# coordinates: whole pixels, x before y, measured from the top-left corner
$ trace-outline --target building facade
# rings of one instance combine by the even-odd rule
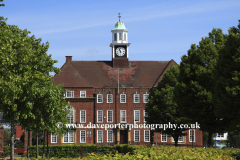
[[[68,116],[69,124],[75,125],[79,128],[72,128],[62,137],[54,135],[49,135],[49,144],[83,144],[87,143],[94,144],[131,144],[150,145],[154,143],[170,145],[173,143],[173,139],[164,134],[151,132],[150,128],[143,128],[147,114],[145,111],[145,107],[148,102],[148,97],[152,88],[156,87],[161,80],[164,74],[171,65],[178,65],[174,60],[166,61],[129,61],[129,54],[128,32],[123,22],[118,21],[112,31],[112,42],[110,45],[112,52],[112,61],[76,61],[72,60],[72,56],[66,56],[66,62],[61,68],[62,72],[54,77],[55,85],[63,84],[66,91],[65,98],[72,106],[71,112],[72,114]],[[190,140],[189,136],[190,130],[186,131],[188,135],[181,138],[179,144],[189,146],[193,144],[196,146],[202,146],[202,131],[195,129]]]

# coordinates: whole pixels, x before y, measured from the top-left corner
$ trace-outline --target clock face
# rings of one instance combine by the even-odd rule
[[[122,47],[118,47],[116,50],[116,54],[119,56],[124,56],[125,54],[125,49]]]

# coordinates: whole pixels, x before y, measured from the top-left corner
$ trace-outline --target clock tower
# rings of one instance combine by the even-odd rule
[[[113,68],[128,68],[128,48],[130,44],[129,42],[128,44],[128,31],[125,27],[124,23],[120,21],[120,17],[121,17],[119,14],[119,20],[115,25],[114,29],[112,31],[111,29],[112,35],[112,42],[110,45],[110,46],[112,49],[112,56]]]

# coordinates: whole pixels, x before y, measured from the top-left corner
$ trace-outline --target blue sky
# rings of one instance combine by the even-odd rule
[[[52,55],[52,59],[59,61],[55,66],[60,68],[65,63],[65,56],[73,56],[73,60],[111,60],[111,49],[109,45],[111,42],[111,31],[118,20],[117,13],[122,13],[121,21],[125,23],[126,28],[129,30],[128,35],[128,40],[131,44],[129,50],[129,60],[160,61],[165,61],[173,59],[179,64],[181,60],[181,56],[188,53],[187,51],[193,43],[198,44],[202,37],[206,37],[213,28],[221,28],[225,34],[230,26],[237,26],[240,12],[240,0],[198,0],[193,1],[181,0],[173,0],[169,1],[157,0],[123,0],[119,1],[107,0],[91,0],[85,1],[73,0],[69,1],[59,0],[43,0],[39,1],[25,0],[4,0],[5,7],[0,7],[0,15],[8,19],[7,23],[13,25],[18,25],[20,29],[27,29],[38,38],[42,38],[42,42],[50,42],[50,47],[47,53]]]

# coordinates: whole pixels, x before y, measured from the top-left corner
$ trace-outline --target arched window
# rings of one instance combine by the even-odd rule
[[[122,40],[122,33],[119,33],[119,40]]]
[[[117,33],[114,33],[114,41],[117,41]]]
[[[74,120],[74,110],[71,106],[70,110],[70,114],[68,114],[67,119],[68,119],[68,123],[71,124],[75,123],[73,122]]]
[[[126,42],[126,33],[124,33],[124,39]]]

